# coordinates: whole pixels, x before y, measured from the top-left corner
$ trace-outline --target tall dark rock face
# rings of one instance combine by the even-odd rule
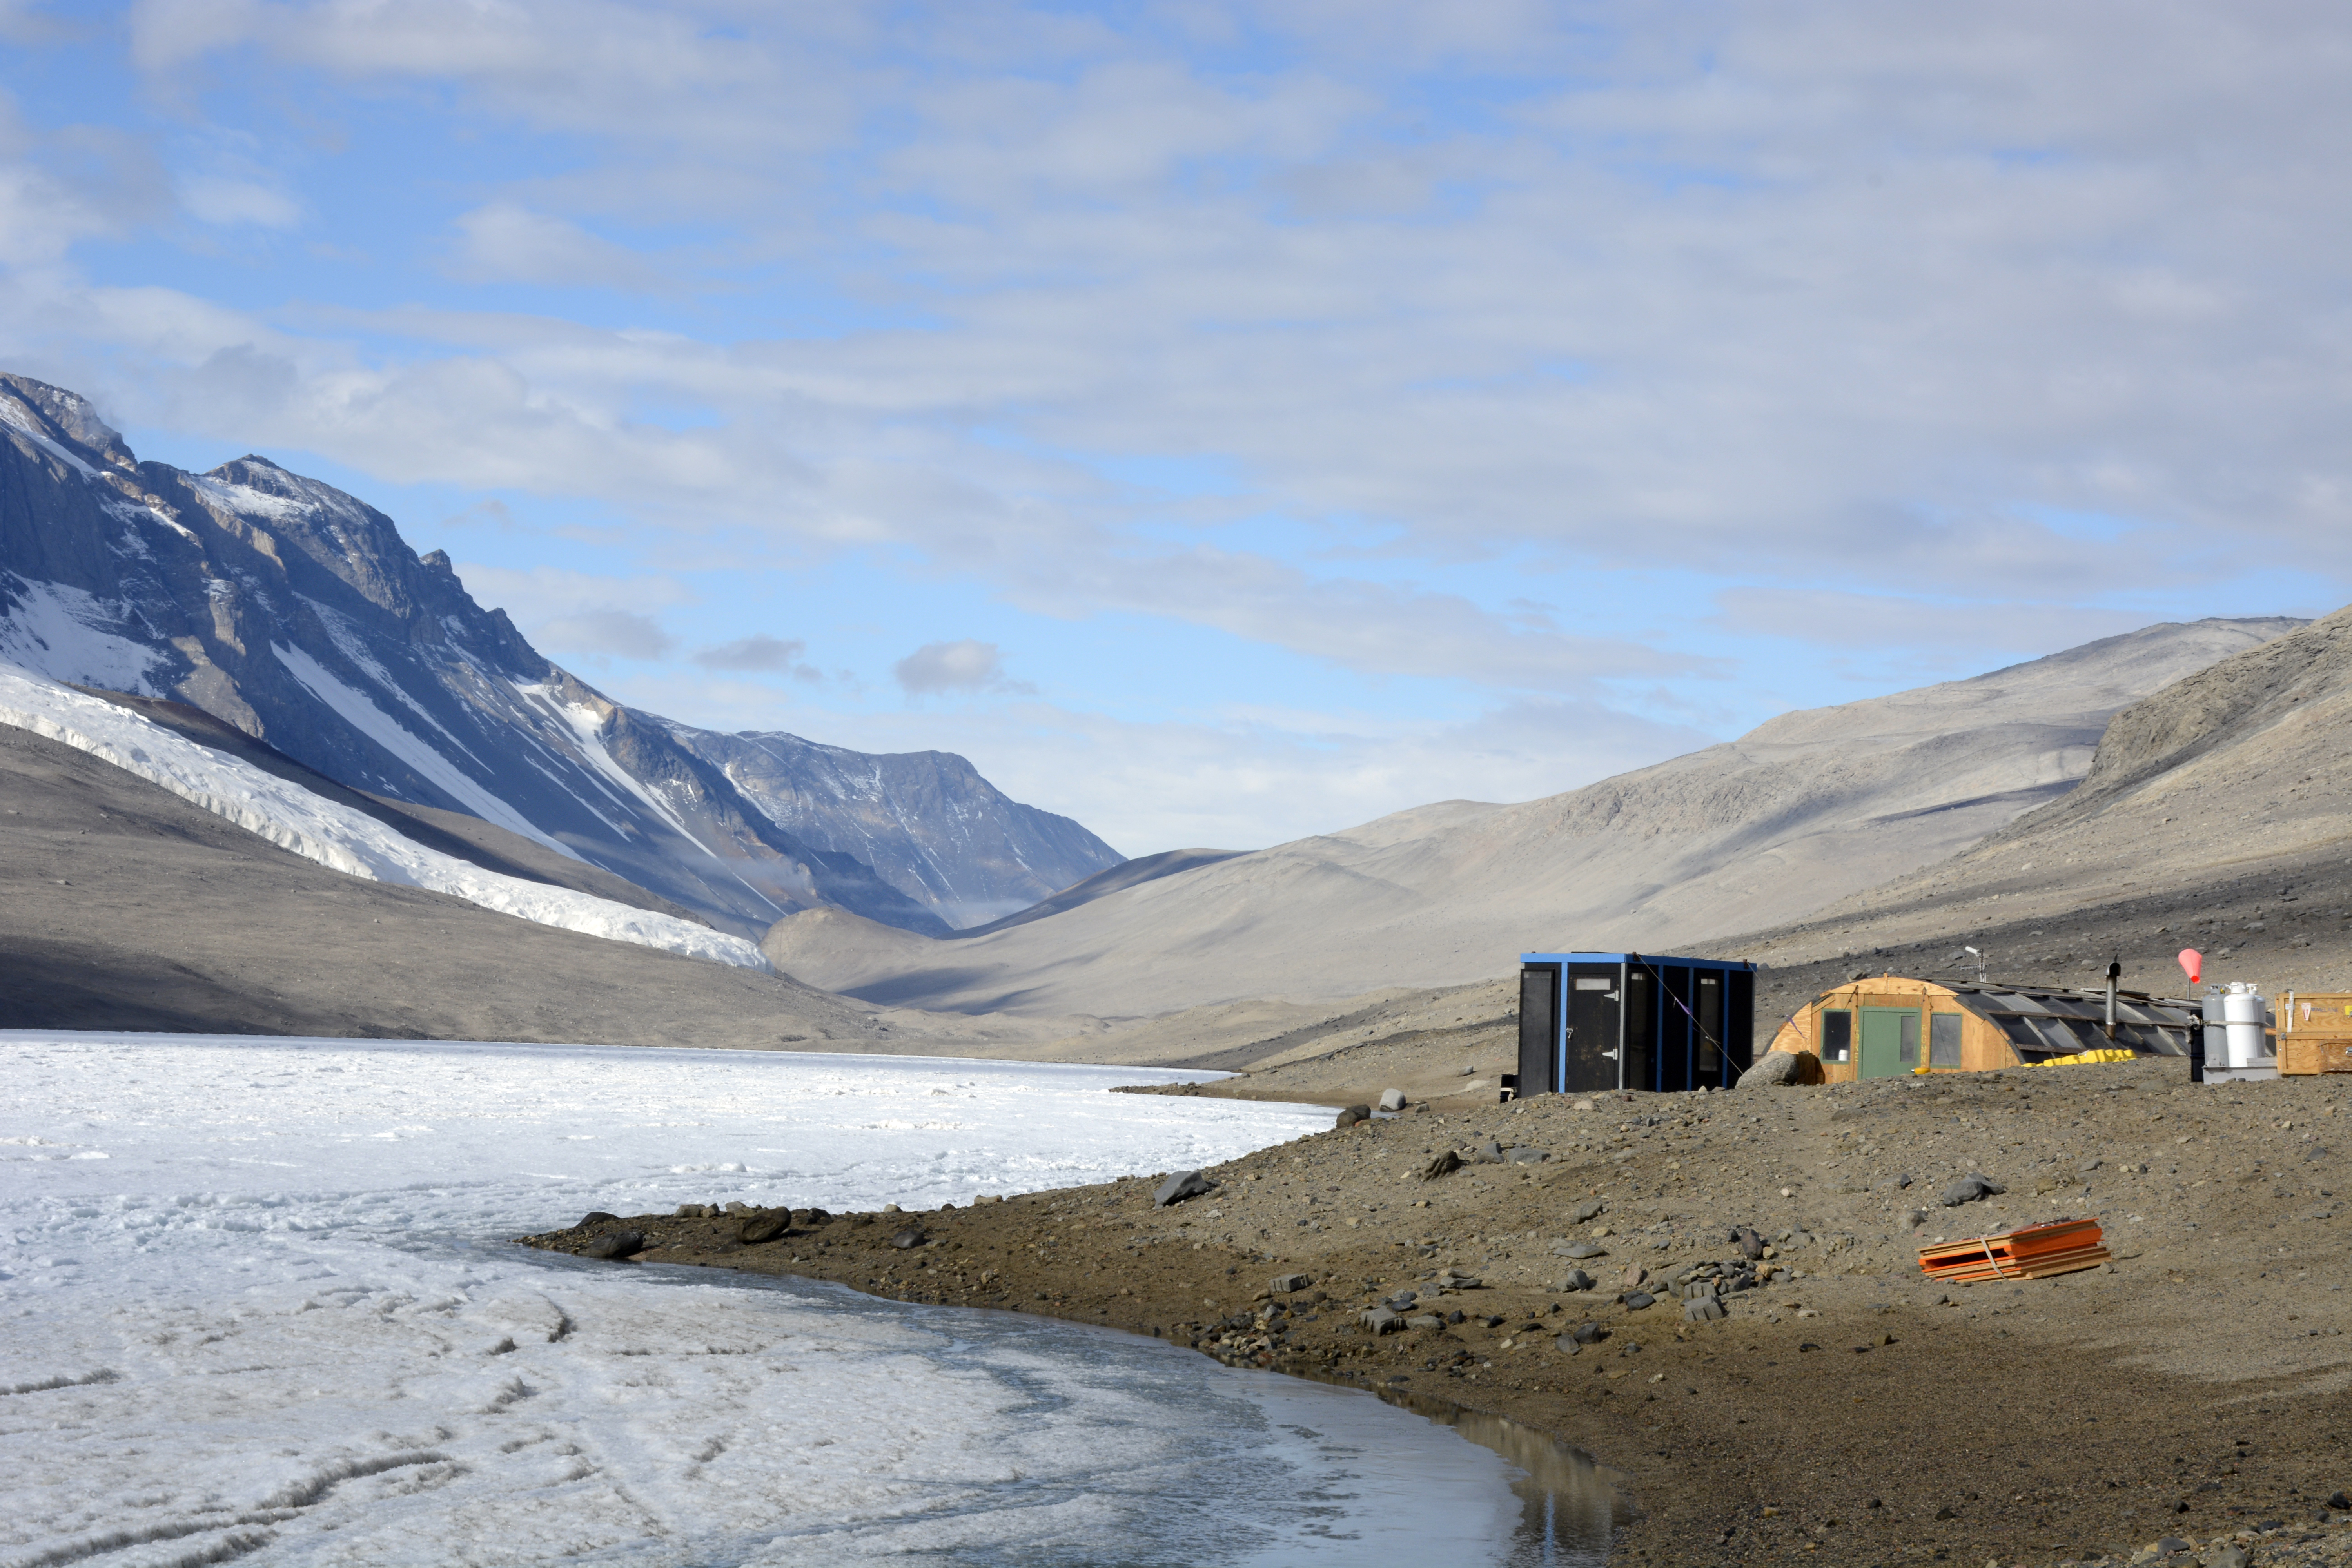
[[[1038,847],[1066,842],[1078,857],[1117,857],[1076,824],[1008,802],[956,757],[930,759],[945,787],[824,811],[773,809],[729,777],[730,742],[624,708],[538,654],[502,612],[478,605],[439,551],[419,558],[386,516],[341,491],[249,456],[200,475],[139,460],[79,395],[21,376],[0,374],[0,657],[60,680],[189,702],[350,787],[478,816],[618,875],[727,929],[755,938],[782,914],[827,903],[924,935],[950,929],[934,909],[1051,892],[1066,866]],[[945,818],[972,801],[1021,828],[999,846]],[[835,757],[843,774],[901,762],[814,747]],[[858,852],[869,844],[893,857],[887,871]],[[1023,856],[1031,855],[1037,894],[1019,880]],[[955,862],[957,845],[982,845],[969,865]]]
[[[976,926],[1022,909],[1124,861],[1117,851],[1075,820],[1010,800],[960,755],[937,752],[875,755],[852,752],[779,732],[723,734],[671,724],[670,732],[685,749],[722,769],[730,781],[781,829],[817,847],[863,862],[955,927]]]

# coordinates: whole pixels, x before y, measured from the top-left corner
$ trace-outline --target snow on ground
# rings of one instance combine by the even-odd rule
[[[1366,1394],[1225,1368],[1159,1342],[1014,1314],[902,1307],[826,1287],[556,1258],[500,1241],[579,1217],[730,1199],[837,1208],[920,1205],[1203,1164],[1328,1124],[1315,1108],[1106,1093],[1108,1085],[1209,1075],[927,1058],[0,1031],[0,1563],[850,1563],[922,1553],[956,1564],[1496,1563],[1509,1558],[1520,1507],[1495,1455]]]
[[[757,945],[694,922],[565,889],[496,873],[415,843],[376,819],[160,727],[137,713],[0,661],[0,721],[90,752],[297,854],[347,874],[450,894],[485,908],[553,927],[752,969],[772,968]]]

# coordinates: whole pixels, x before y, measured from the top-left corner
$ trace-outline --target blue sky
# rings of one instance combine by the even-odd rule
[[[635,5],[603,0],[159,0],[121,7],[0,0],[0,363],[92,395],[143,455],[199,468],[252,449],[370,500],[559,659],[620,699],[714,727],[780,729],[863,750],[961,750],[1016,796],[1078,817],[1126,851],[1272,843],[1440,798],[1528,799],[1735,735],[1774,713],[1970,674],[2164,618],[2329,611],[2347,595],[2347,20],[2326,5],[1641,6],[1461,4]]]

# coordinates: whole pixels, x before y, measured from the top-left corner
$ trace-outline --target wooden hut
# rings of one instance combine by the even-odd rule
[[[1979,1071],[2041,1063],[2093,1050],[2124,1049],[2137,1056],[2186,1056],[2202,1019],[2197,1004],[2117,992],[2116,1035],[2107,1037],[2105,992],[1969,983],[1944,983],[1887,974],[1835,986],[1797,1010],[1772,1040],[1771,1050],[1814,1053],[1827,1083],[1927,1072]]]

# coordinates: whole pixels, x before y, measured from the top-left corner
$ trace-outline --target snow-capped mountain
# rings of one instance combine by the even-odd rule
[[[626,879],[739,934],[756,937],[783,913],[829,903],[914,932],[945,934],[942,914],[1034,900],[1120,859],[1077,824],[1007,801],[959,758],[868,758],[783,737],[713,736],[617,704],[535,651],[502,612],[477,605],[440,551],[418,557],[388,517],[338,489],[249,456],[200,475],[138,459],[81,396],[22,376],[0,374],[0,656],[49,679],[189,702],[346,785],[412,803],[466,812]],[[736,750],[772,754],[772,742],[830,757],[832,770],[729,770]],[[947,788],[892,793],[904,763],[927,762]]]

